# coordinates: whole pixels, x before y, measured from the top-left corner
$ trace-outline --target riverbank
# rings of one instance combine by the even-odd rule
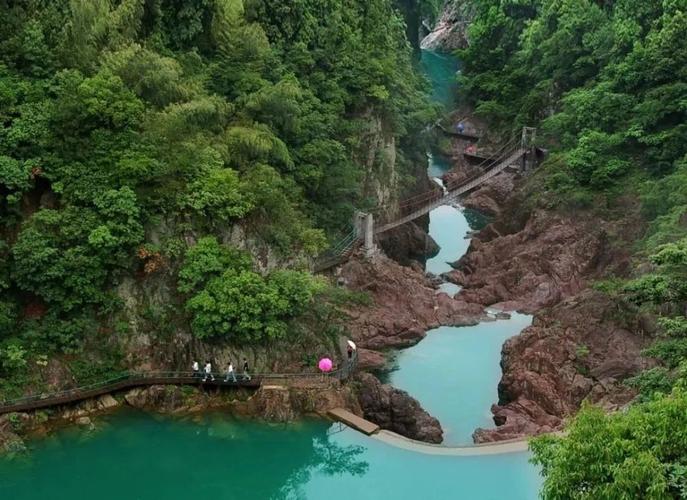
[[[533,325],[504,344],[502,356],[503,377],[499,383],[499,402],[491,408],[497,429],[477,431],[475,438],[478,443],[523,437],[562,429],[566,418],[573,416],[585,400],[611,411],[625,408],[637,392],[624,384],[624,380],[653,365],[641,352],[650,342],[649,338],[635,333],[651,326],[639,324],[640,319],[624,314],[607,295],[590,289],[590,283],[609,275],[623,276],[630,268],[630,247],[643,229],[635,204],[628,204],[623,216],[605,220],[584,209],[570,211],[548,208],[545,201],[538,197],[536,172],[525,177],[515,172],[504,172],[467,197],[464,204],[474,207],[490,207],[489,212],[494,216],[492,223],[474,236],[465,255],[451,265],[455,268],[445,276],[461,288],[457,298],[473,304],[503,310],[515,310],[534,314]],[[453,178],[464,176],[466,172],[458,165],[446,177]]]

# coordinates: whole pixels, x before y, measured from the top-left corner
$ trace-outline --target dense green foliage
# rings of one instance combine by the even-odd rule
[[[286,320],[302,314],[313,299],[314,294],[324,287],[311,276],[304,272],[285,270],[275,271],[265,278],[253,270],[250,255],[220,245],[214,237],[205,237],[188,251],[179,274],[179,289],[190,295],[185,307],[193,315],[192,330],[198,338],[220,337],[249,342],[282,338],[288,334]]]
[[[402,174],[410,170],[419,134],[431,114],[418,77],[414,74],[404,23],[392,0],[300,0],[289,2],[254,0],[33,0],[0,3],[0,347],[0,371],[9,371],[48,353],[77,351],[87,340],[100,345],[128,319],[119,317],[121,299],[116,288],[123,280],[163,271],[172,283],[189,241],[226,235],[233,230],[280,257],[296,260],[317,254],[349,224],[354,206],[366,203],[365,177],[386,161],[378,155],[369,166],[371,123],[379,121],[398,146],[397,166]],[[229,261],[196,274],[191,248],[178,280],[194,330],[199,337],[229,337],[240,340],[280,337],[284,332],[283,319],[299,314],[317,286],[301,272],[275,272],[265,278],[253,270],[249,260],[228,249]]]
[[[685,498],[687,494],[687,394],[679,388],[668,397],[633,407],[623,414],[605,415],[602,410],[589,407],[582,410],[568,429],[568,435],[564,438],[549,436],[537,438],[531,444],[535,457],[535,462],[541,465],[545,480],[542,497],[553,499],[656,499]]]
[[[558,194],[558,200],[591,200],[594,193],[612,194],[615,186],[641,193],[647,215],[666,231],[675,226],[675,217],[687,207],[684,191],[685,156],[687,152],[687,82],[687,13],[684,2],[671,0],[595,2],[590,0],[476,0],[479,13],[476,22],[470,27],[471,45],[461,53],[463,65],[463,89],[480,114],[516,128],[522,125],[539,126],[541,142],[553,148],[553,155],[547,166],[547,187]]]

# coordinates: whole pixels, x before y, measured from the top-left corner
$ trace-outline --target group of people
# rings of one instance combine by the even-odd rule
[[[215,381],[215,377],[212,371],[212,365],[210,361],[206,362],[202,372],[201,372],[199,362],[194,360],[192,364],[193,376],[195,378],[202,378],[203,383],[208,380]],[[230,380],[234,382],[238,381],[233,363],[229,361],[225,374],[224,382],[229,382]],[[243,372],[241,375],[241,380],[251,380],[251,377],[249,373],[249,365],[247,360],[244,356],[243,361]]]

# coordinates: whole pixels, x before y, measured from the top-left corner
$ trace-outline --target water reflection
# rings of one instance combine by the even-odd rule
[[[227,499],[248,500],[277,499],[333,500],[368,499],[438,499],[451,498],[528,500],[535,498],[540,481],[535,469],[528,465],[526,453],[484,457],[453,457],[429,456],[395,448],[350,430],[334,433],[331,424],[321,421],[302,421],[284,426],[238,420],[217,414],[200,419],[183,421],[135,412],[124,412],[108,417],[95,433],[73,428],[56,433],[53,438],[38,440],[31,444],[32,452],[21,460],[0,460],[0,498],[16,500],[71,500],[83,498],[149,500]],[[496,474],[500,481],[491,480]]]

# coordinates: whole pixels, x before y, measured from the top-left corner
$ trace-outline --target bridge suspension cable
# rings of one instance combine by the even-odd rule
[[[437,189],[433,189],[407,198],[396,204],[387,204],[379,205],[369,211],[376,213],[386,208],[390,208],[395,206],[401,209],[411,206],[417,206],[421,204],[443,196],[443,193]],[[503,144],[494,152],[490,153],[487,157],[474,167],[479,170],[494,164],[506,158],[511,151],[514,150],[520,140],[520,136],[514,135],[507,142]],[[463,179],[444,186],[449,191],[461,184],[472,180],[481,176],[485,172],[481,172],[466,179]]]
[[[364,240],[366,251],[374,251],[374,236],[411,221],[444,204],[451,203],[461,195],[473,189],[502,171],[521,158],[533,146],[536,129],[525,128],[521,135],[514,135],[489,154],[476,166],[477,173],[467,178],[446,182],[443,190],[433,189],[405,199],[396,205],[388,204],[381,204],[370,210],[367,214],[359,213],[356,217],[364,216],[356,220],[356,228],[321,257],[315,265],[315,271],[324,270],[340,263]],[[395,206],[399,209],[392,212],[384,210]],[[374,224],[371,216],[376,213]],[[359,225],[362,219],[364,225]]]
[[[512,155],[513,152],[517,150],[520,140],[520,136],[513,136],[504,144],[478,164],[475,168],[482,171],[470,177],[451,182],[444,186],[444,192],[438,189],[433,189],[405,199],[397,205],[401,215],[411,212],[415,209],[429,203],[432,203],[445,197],[447,192],[451,192],[483,176],[491,169],[483,170],[490,166],[495,167]],[[388,223],[392,222],[393,218],[398,218],[399,213],[377,215],[377,221],[384,223]],[[380,205],[373,210],[378,213],[385,208],[389,208],[393,205]]]

